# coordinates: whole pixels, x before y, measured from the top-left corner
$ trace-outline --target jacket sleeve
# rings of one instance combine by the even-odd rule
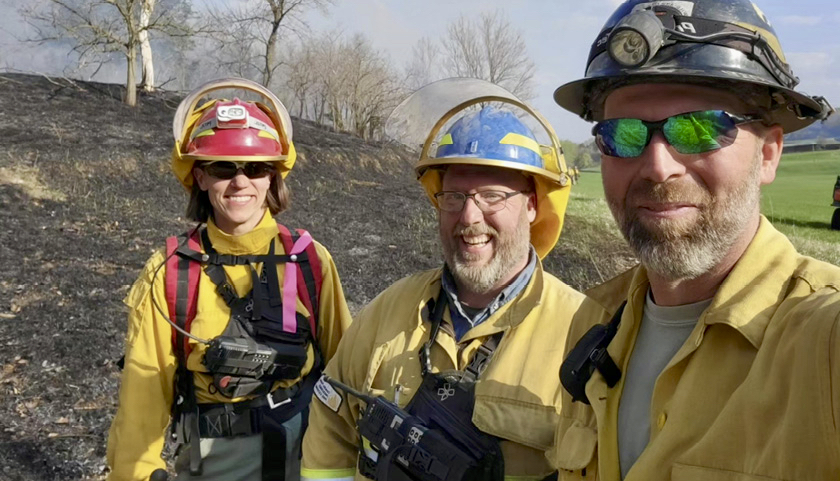
[[[148,261],[142,273],[131,289],[124,301],[129,310],[124,369],[122,374],[118,409],[110,429],[107,448],[107,462],[111,469],[108,479],[112,481],[146,481],[154,470],[166,467],[161,457],[165,433],[170,417],[170,408],[173,397],[173,381],[176,361],[172,351],[170,326],[160,315],[152,301],[152,288],[156,300],[161,309],[167,310],[164,287],[165,283],[165,268],[161,268],[155,279],[154,272],[164,260],[163,252],[157,252]]]
[[[346,302],[336,266],[329,252],[322,245],[316,243],[317,254],[321,262],[322,282],[319,303],[319,325],[320,331],[318,338],[325,364],[333,357],[343,334],[348,328],[352,320],[350,312]]]
[[[840,293],[833,294],[835,301],[833,308],[834,319],[832,325],[831,334],[828,341],[830,366],[829,367],[829,377],[830,393],[832,404],[835,437],[835,441],[840,445]]]
[[[339,392],[321,380],[310,405],[309,425],[303,440],[302,477],[304,481],[326,480],[345,481],[353,480],[356,472],[360,441],[356,428],[356,423],[362,406],[359,400]],[[369,306],[362,310],[341,340],[335,354],[325,369],[325,374],[359,390],[363,390],[364,379],[371,354],[376,328],[370,324],[376,319],[369,313],[373,310]],[[339,406],[328,407],[330,399],[325,393],[333,393],[341,398]]]

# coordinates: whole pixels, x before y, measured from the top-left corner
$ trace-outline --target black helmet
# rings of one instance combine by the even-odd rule
[[[782,125],[785,132],[794,132],[828,116],[834,111],[823,97],[812,97],[793,90],[799,81],[786,62],[781,46],[767,18],[755,4],[748,0],[627,0],[613,13],[592,45],[584,78],[561,86],[554,93],[555,101],[562,107],[588,120],[601,119],[605,94],[621,86],[645,82],[695,83],[734,88],[750,85],[768,88],[768,121]]]

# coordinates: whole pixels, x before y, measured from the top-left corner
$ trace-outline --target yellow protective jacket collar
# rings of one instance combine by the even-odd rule
[[[239,235],[234,235],[228,234],[218,228],[212,218],[207,221],[207,232],[213,247],[218,253],[237,255],[247,255],[249,254],[267,252],[271,241],[277,237],[279,232],[276,221],[271,215],[268,209],[265,209],[263,217],[253,230],[247,233]]]
[[[757,349],[760,345],[769,322],[777,311],[779,298],[783,298],[791,283],[800,280],[815,286],[833,286],[840,289],[840,279],[821,269],[816,269],[801,256],[796,253],[795,249],[786,236],[777,231],[765,217],[761,216],[760,224],[755,236],[740,259],[719,288],[703,318],[706,325],[717,324],[726,324],[738,331]],[[642,265],[618,276],[610,281],[587,291],[586,295],[610,312],[614,312],[625,299],[616,292],[627,292],[629,299],[643,298],[649,288],[647,273]],[[630,326],[621,326],[626,330]]]

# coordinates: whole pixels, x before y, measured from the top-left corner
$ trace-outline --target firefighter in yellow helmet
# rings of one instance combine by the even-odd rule
[[[117,413],[110,430],[107,453],[110,481],[166,480],[166,467],[161,455],[169,423],[179,448],[175,468],[179,480],[298,480],[300,445],[312,388],[351,320],[332,256],[304,230],[291,230],[272,219],[289,206],[289,192],[284,181],[295,161],[291,122],[285,108],[273,94],[259,85],[243,79],[222,79],[203,85],[186,97],[179,107],[173,123],[174,145],[171,170],[190,193],[188,216],[200,224],[182,236],[168,238],[166,248],[154,253],[124,301],[129,310],[126,352]],[[238,89],[262,95],[267,102],[215,99],[198,104],[207,94],[222,89]]]
[[[593,43],[585,77],[557,88],[554,97],[559,105],[596,123],[592,131],[601,154],[601,171],[607,204],[640,265],[593,289],[573,322],[561,377],[566,391],[551,459],[563,480],[821,480],[840,477],[840,268],[801,254],[760,212],[761,187],[775,181],[785,135],[826,117],[833,111],[824,98],[802,94],[770,23],[760,9],[749,0],[705,0],[683,1],[629,0],[619,5]]]
[[[561,231],[570,183],[559,145],[550,126],[536,112],[500,88],[472,79],[446,79],[419,90],[394,112],[389,124],[420,119],[426,137],[416,170],[419,180],[437,211],[439,235],[445,261],[442,267],[411,275],[390,286],[360,312],[316,387],[303,449],[303,480],[417,480],[421,479],[462,480],[542,479],[552,474],[543,452],[550,446],[556,422],[559,380],[545,374],[559,368],[566,329],[583,296],[542,269],[541,259],[553,249]],[[548,144],[542,144],[517,113],[529,118],[548,138]],[[474,98],[452,100],[465,91]],[[441,114],[422,111],[443,106]]]

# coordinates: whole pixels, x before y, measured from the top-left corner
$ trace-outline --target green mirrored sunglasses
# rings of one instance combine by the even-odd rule
[[[738,133],[737,125],[763,120],[759,115],[735,115],[722,110],[706,110],[679,114],[657,121],[648,121],[631,118],[608,119],[597,123],[592,130],[597,145],[602,154],[622,158],[631,158],[640,156],[650,142],[654,133],[658,131],[662,133],[666,141],[678,152],[684,154],[696,154],[720,149],[734,143]]]

